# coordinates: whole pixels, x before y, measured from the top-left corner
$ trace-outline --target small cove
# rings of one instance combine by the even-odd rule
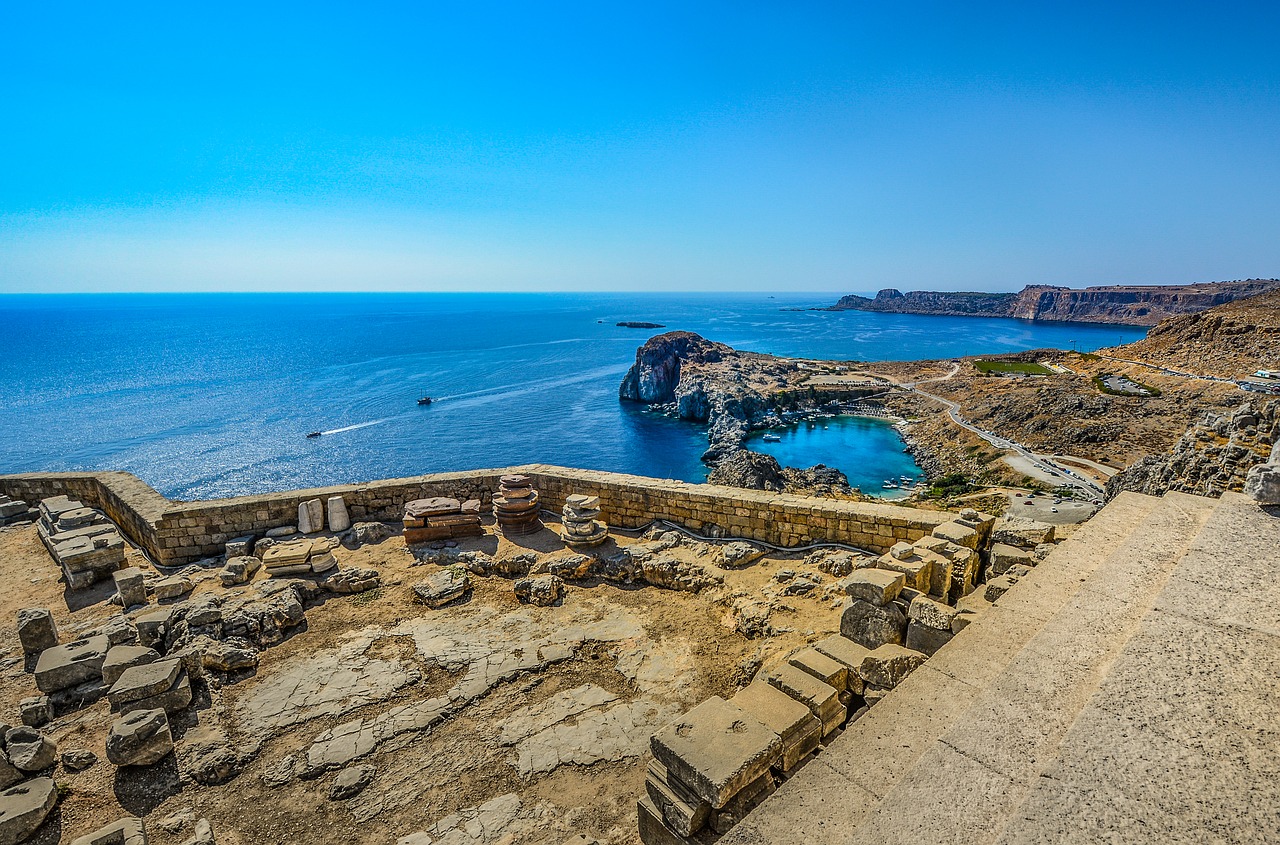
[[[910,454],[905,452],[902,440],[890,421],[871,417],[839,415],[751,433],[746,444],[749,449],[772,456],[783,466],[806,468],[819,463],[839,469],[847,475],[851,485],[866,494],[888,499],[901,498],[906,493],[899,489],[883,489],[884,480],[898,481],[902,475],[915,480],[923,475]],[[779,437],[778,442],[765,441],[766,433]]]

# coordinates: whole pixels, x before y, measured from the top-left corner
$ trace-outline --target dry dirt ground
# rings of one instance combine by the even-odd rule
[[[88,748],[101,759],[82,773],[58,767],[53,774],[64,793],[59,807],[33,842],[67,841],[128,814],[146,817],[153,844],[180,843],[191,835],[191,819],[210,818],[220,843],[406,843],[558,842],[579,831],[610,842],[635,842],[635,801],[642,791],[649,734],[710,694],[731,695],[762,662],[839,629],[833,576],[819,572],[799,554],[771,555],[741,569],[721,569],[719,547],[688,540],[664,553],[702,566],[725,581],[695,594],[651,587],[570,583],[560,606],[534,607],[517,602],[509,578],[472,576],[472,591],[454,603],[434,610],[412,601],[411,586],[440,567],[419,563],[397,535],[378,544],[335,552],[342,566],[377,567],[385,585],[370,593],[330,599],[307,609],[307,621],[282,643],[261,653],[259,666],[246,677],[208,676],[188,714],[173,719],[178,754],[146,769],[118,769],[105,760],[104,743],[112,718],[106,699],[61,716],[45,729],[63,751]],[[112,587],[67,594],[33,527],[0,528],[0,576],[7,588],[0,600],[0,709],[5,721],[18,722],[18,701],[37,692],[17,642],[14,619],[22,607],[49,607],[65,640],[95,628],[119,610],[107,603]],[[219,786],[200,786],[182,775],[183,749],[222,735],[246,762],[240,775]],[[329,800],[335,771],[312,762],[345,758],[342,739],[360,735],[367,753],[349,764],[374,766],[373,782],[353,799]],[[491,533],[459,543],[500,558],[518,552],[565,553],[550,528],[514,544]],[[600,552],[607,555],[647,539],[616,535]],[[195,592],[251,589],[222,587],[211,568]],[[767,627],[766,634],[749,640],[738,629]],[[128,563],[146,566],[136,550]]]

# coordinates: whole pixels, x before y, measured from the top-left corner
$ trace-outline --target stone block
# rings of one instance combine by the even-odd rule
[[[1053,525],[1026,518],[1013,516],[1003,518],[997,522],[992,532],[992,542],[1033,550],[1038,544],[1054,542],[1055,530]]]
[[[4,734],[5,750],[10,763],[23,772],[32,773],[47,769],[55,764],[57,757],[57,748],[54,742],[33,728],[24,726],[10,729]]]
[[[110,645],[107,636],[98,635],[47,649],[40,653],[34,672],[37,688],[44,693],[54,692],[101,678],[102,667]]]
[[[1017,583],[1017,578],[1008,574],[1004,574],[987,582],[983,597],[986,601],[994,603]]]
[[[153,586],[153,594],[158,601],[173,600],[181,597],[191,592],[194,586],[189,578],[175,575],[157,581]]]
[[[949,630],[944,631],[911,621],[908,625],[906,640],[906,648],[918,651],[930,657],[954,637],[954,633]]]
[[[856,643],[871,650],[886,643],[901,644],[904,640],[907,621],[904,612],[893,603],[881,607],[861,600],[849,600],[844,606],[841,617],[840,634]]]
[[[703,829],[711,815],[711,805],[695,794],[689,787],[670,775],[669,771],[660,762],[653,760],[648,765],[645,784],[646,793],[653,806],[657,809],[667,827],[680,836],[688,837]]]
[[[329,530],[335,533],[343,532],[351,528],[351,520],[344,499],[340,496],[334,496],[327,499],[326,506]]]
[[[886,644],[872,650],[863,661],[859,669],[859,673],[865,683],[884,689],[892,689],[927,659],[925,654],[895,644]]]
[[[898,596],[905,583],[905,574],[881,569],[866,568],[857,570],[839,582],[844,592],[856,601],[862,601],[878,606],[885,606]]]
[[[298,507],[298,530],[304,534],[318,533],[324,529],[324,506],[320,499],[316,498],[300,503]]]
[[[939,630],[949,632],[951,628],[951,623],[958,611],[954,608],[920,595],[910,603],[907,613],[909,621]]]
[[[98,830],[72,840],[71,845],[148,845],[148,840],[143,820],[135,817],[126,817]]]
[[[37,654],[57,646],[59,638],[55,621],[50,610],[42,608],[26,608],[19,610],[17,617],[17,629],[20,642],[25,654]]]
[[[884,555],[877,559],[876,565],[878,569],[902,573],[904,580],[904,587],[911,588],[927,594],[929,590],[932,577],[933,561],[938,557],[932,554],[927,558],[922,554],[917,554],[912,547],[907,546],[913,553],[904,558],[899,558],[889,554]]]
[[[844,704],[840,701],[839,692],[836,688],[788,664],[781,664],[766,673],[764,678],[766,682],[803,704],[822,722],[824,736],[828,735],[842,724],[847,713]]]
[[[787,663],[828,684],[839,691],[847,689],[848,679],[848,668],[841,663],[819,652],[810,646],[799,650],[787,657]]]
[[[110,647],[136,644],[138,640],[138,634],[135,624],[122,613],[112,616],[97,632],[106,636]]]
[[[432,574],[412,588],[416,600],[432,608],[437,608],[449,603],[463,595],[470,587],[469,575],[460,567],[450,567]]]
[[[234,558],[252,555],[255,539],[253,535],[245,535],[227,541],[224,548],[225,556],[228,561]]]
[[[263,564],[258,558],[250,555],[229,557],[220,574],[220,580],[223,585],[228,587],[246,583],[251,580]]]
[[[184,663],[183,668],[169,689],[155,695],[123,703],[118,709],[122,714],[141,709],[161,709],[170,715],[185,709],[191,704],[193,697],[189,675]],[[191,653],[192,662],[198,661],[199,657]],[[183,659],[178,660],[183,664]]]
[[[740,790],[768,771],[781,757],[781,739],[776,733],[737,707],[717,696],[712,696],[661,730],[650,739],[653,756],[678,779],[714,808],[721,808]]]
[[[789,772],[817,748],[822,736],[822,724],[805,705],[763,680],[757,679],[735,695],[730,702],[752,716],[778,734],[782,741],[782,754],[779,767],[783,773]]]
[[[153,663],[159,660],[160,656],[155,649],[143,646],[125,645],[118,645],[109,649],[102,667],[102,679],[109,686],[114,685],[125,671],[131,667]]]
[[[988,553],[988,574],[995,576],[1003,574],[1013,565],[1023,565],[1030,566],[1035,564],[1031,552],[1017,547],[1002,543],[994,543]]]
[[[171,658],[166,660],[139,664],[126,668],[109,690],[107,697],[113,708],[119,709],[122,704],[155,696],[170,689],[180,673],[182,668],[180,660]]]
[[[660,810],[656,806],[647,794],[639,799],[637,803],[637,821],[639,837],[643,845],[689,845],[690,840],[680,835],[667,825]]]
[[[25,841],[40,827],[56,805],[58,797],[57,786],[51,778],[43,777],[29,780],[0,792],[0,843],[20,843]]]
[[[863,682],[857,671],[865,657],[871,650],[840,634],[833,634],[815,643],[812,648],[846,666],[848,670],[846,681],[848,692],[861,695]]]
[[[142,571],[137,567],[128,567],[113,572],[112,576],[123,608],[127,609],[134,606],[147,604],[147,594]]]
[[[979,529],[960,521],[953,521],[936,526],[931,532],[933,536],[967,548],[977,550],[980,540]]]
[[[160,709],[136,710],[124,715],[113,723],[106,741],[106,756],[111,763],[118,766],[143,766],[155,764],[173,751],[174,745],[166,712]]]
[[[30,727],[37,728],[41,727],[52,721],[55,715],[52,701],[48,695],[40,695],[24,698],[19,703],[20,718],[23,724]]]
[[[138,634],[139,643],[144,646],[153,646],[159,643],[163,638],[170,620],[173,614],[173,608],[162,608],[142,613],[133,618]]]

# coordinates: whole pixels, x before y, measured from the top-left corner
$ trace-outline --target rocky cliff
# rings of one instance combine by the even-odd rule
[[[882,290],[873,298],[850,295],[841,298],[831,310],[859,310],[896,313],[968,316],[1009,317],[1031,320],[1152,325],[1172,316],[1194,313],[1240,299],[1280,289],[1280,280],[1256,280],[1249,280],[1175,286],[1101,286],[1082,289],[1048,286],[1029,286],[1017,293],[946,292]]]
[[[1170,491],[1184,492],[1206,496],[1219,496],[1224,492],[1242,490],[1249,469],[1266,461],[1273,444],[1280,438],[1280,402],[1272,401],[1263,404],[1245,403],[1230,413],[1207,413],[1180,438],[1169,454],[1148,456],[1112,478],[1107,484],[1106,493],[1111,498],[1126,490],[1158,496]]]

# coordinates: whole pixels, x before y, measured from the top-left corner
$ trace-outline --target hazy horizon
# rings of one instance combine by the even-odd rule
[[[209,10],[145,3],[67,10],[33,4],[6,9],[7,49],[1,52],[0,293],[227,291],[598,291],[867,293],[878,289],[1016,291],[1027,285],[1179,284],[1280,276],[1280,155],[1280,56],[1271,43],[1280,8],[1086,3],[1050,10],[1009,3],[878,7],[817,3],[798,10],[743,4],[548,5],[490,4],[482,10],[225,4]]]

